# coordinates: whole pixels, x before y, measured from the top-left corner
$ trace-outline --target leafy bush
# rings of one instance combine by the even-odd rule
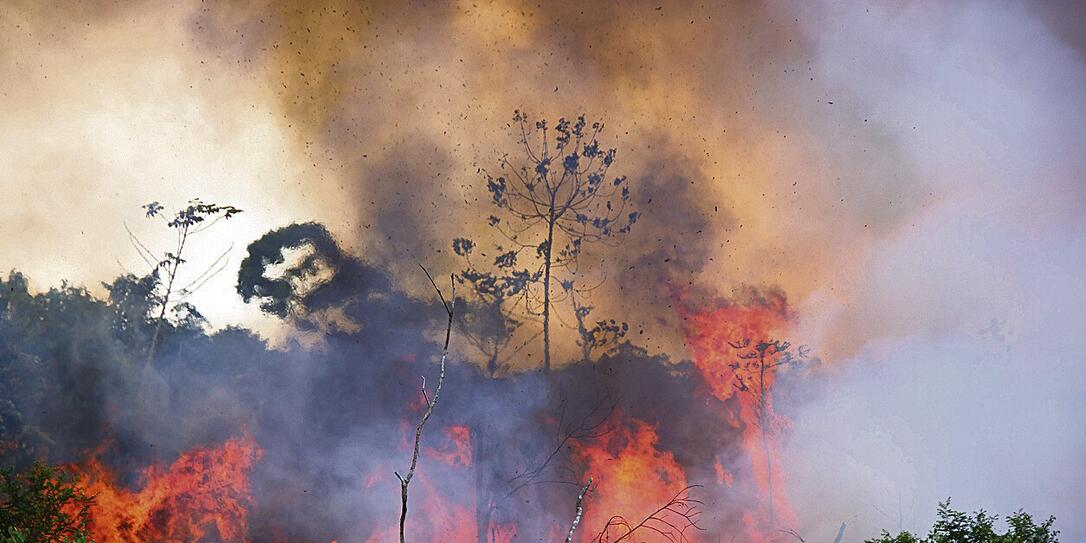
[[[1001,534],[996,532],[995,523],[998,519],[982,510],[972,515],[951,509],[949,500],[939,504],[938,519],[926,538],[920,538],[908,532],[903,532],[893,537],[886,531],[878,539],[869,539],[865,543],[1058,543],[1059,530],[1053,530],[1054,517],[1050,517],[1041,524],[1036,524],[1030,514],[1021,511],[1006,517],[1008,531]]]
[[[93,499],[80,488],[76,477],[43,463],[35,463],[30,469],[22,473],[17,473],[11,468],[0,470],[0,543],[93,543],[88,530]]]

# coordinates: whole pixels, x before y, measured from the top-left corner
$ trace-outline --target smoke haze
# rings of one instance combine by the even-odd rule
[[[794,341],[811,345],[825,366],[781,385],[777,403],[794,422],[782,446],[801,534],[828,540],[843,521],[851,542],[889,528],[922,529],[947,495],[959,507],[1055,514],[1066,541],[1086,540],[1082,466],[1086,458],[1086,373],[1080,357],[1086,305],[1083,203],[1086,51],[1078,2],[965,2],[948,5],[865,6],[828,0],[801,4],[780,2],[543,4],[506,2],[336,4],[332,2],[111,3],[53,4],[17,1],[0,3],[0,182],[7,202],[0,210],[0,261],[29,275],[38,291],[67,280],[93,289],[124,272],[146,272],[124,228],[155,248],[169,242],[168,233],[144,218],[140,205],[156,200],[175,207],[194,196],[246,210],[201,238],[189,258],[206,263],[228,248],[229,266],[190,298],[215,328],[244,324],[283,346],[298,333],[289,322],[271,318],[234,294],[235,273],[249,244],[270,230],[306,220],[323,223],[348,251],[389,274],[394,292],[429,297],[429,283],[415,271],[420,261],[443,275],[459,266],[448,246],[459,235],[484,236],[487,198],[477,171],[516,149],[510,121],[514,108],[549,118],[584,114],[607,122],[600,141],[619,150],[615,168],[630,178],[641,219],[621,248],[589,255],[592,276],[606,280],[591,299],[599,316],[629,321],[637,344],[679,360],[690,357],[673,304],[673,286],[726,295],[745,285],[782,289],[799,315]],[[350,435],[330,446],[329,477],[346,486],[357,470],[358,446],[373,437]],[[317,387],[322,376],[298,370],[294,387]],[[572,332],[560,332],[561,360],[575,356]],[[292,460],[271,454],[265,461],[288,477]],[[320,439],[296,420],[298,433],[264,439]],[[332,503],[330,517],[347,514],[358,502]],[[415,373],[403,372],[396,381],[412,388]]]

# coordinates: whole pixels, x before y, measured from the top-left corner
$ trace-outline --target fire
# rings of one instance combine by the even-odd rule
[[[472,450],[470,438],[470,429],[463,425],[454,425],[445,429],[444,433],[447,439],[446,448],[442,449],[432,448],[424,448],[425,455],[450,466],[457,465],[468,467],[472,465]]]
[[[140,471],[140,490],[129,490],[117,484],[116,478],[95,455],[78,468],[83,474],[87,493],[96,496],[91,531],[97,541],[114,543],[173,542],[192,542],[200,540],[213,528],[219,539],[227,543],[248,541],[248,507],[251,501],[249,475],[255,462],[262,456],[262,451],[252,438],[246,435],[228,440],[218,447],[199,447],[184,453],[166,469],[155,464]]]
[[[709,384],[715,397],[724,402],[736,394],[737,389],[734,385],[736,377],[735,371],[730,365],[741,353],[730,344],[745,339],[757,341],[779,337],[789,330],[794,317],[782,294],[774,293],[763,295],[752,294],[746,303],[719,302],[716,307],[698,310],[684,304],[683,294],[679,292],[678,312],[683,321],[684,336],[694,358],[694,362]],[[740,401],[750,401],[741,396]]]
[[[442,486],[441,481],[460,482],[470,480],[474,469],[470,427],[462,425],[453,425],[440,430],[441,439],[435,439],[434,445],[421,447],[422,460],[411,482],[407,530],[408,540],[437,543],[477,541],[475,514],[475,498],[473,494],[456,495],[456,491]],[[395,467],[389,466],[364,476],[365,492],[386,494],[394,501],[399,494],[399,482],[393,474]],[[391,543],[398,540],[398,528],[395,524],[397,517],[390,514],[385,517],[389,519],[388,525],[378,527],[365,539],[366,543]],[[516,526],[491,522],[486,539],[491,543],[509,543],[517,534]],[[401,442],[401,448],[409,455],[411,445],[405,437]],[[409,431],[406,425],[402,431]]]
[[[737,346],[736,342],[780,339],[790,331],[794,318],[782,295],[759,295],[741,303],[719,302],[709,307],[692,308],[679,292],[677,305],[694,364],[708,386],[700,391],[704,398],[710,394],[728,407],[722,418],[740,431],[748,465],[717,458],[708,477],[720,490],[735,489],[738,496],[747,484],[761,495],[740,515],[749,542],[769,542],[776,530],[794,525],[794,515],[784,492],[785,473],[779,462],[779,429],[788,423],[773,412],[770,394],[777,374],[773,368],[759,376],[760,390],[736,385],[751,380],[750,367],[735,363],[750,347]],[[247,433],[216,446],[201,447],[182,453],[170,466],[152,465],[140,471],[136,489],[125,488],[95,454],[80,468],[89,493],[97,497],[91,530],[98,542],[192,542],[208,539],[236,543],[249,542],[250,473],[264,452]],[[637,531],[642,537],[627,537],[632,527],[653,514],[663,514],[676,530],[688,526],[666,505],[691,484],[675,453],[661,446],[657,426],[615,410],[606,424],[606,430],[595,437],[571,441],[571,460],[577,471],[595,482],[587,500],[576,540],[586,543],[659,540],[658,533]],[[524,535],[516,523],[502,524],[492,519],[484,534],[477,534],[475,471],[474,429],[464,424],[430,427],[420,450],[422,458],[411,484],[407,533],[409,540],[420,543],[470,542],[509,543]],[[379,497],[381,511],[369,518],[378,520],[350,540],[377,543],[398,541],[399,481],[393,474],[412,453],[414,427],[409,416],[402,421],[398,443],[402,453],[359,475],[359,493]],[[682,535],[690,543],[701,541],[699,532],[692,525]],[[411,400],[404,413],[413,414],[419,405]],[[565,533],[553,533],[560,541]]]
[[[747,339],[754,345],[761,341],[780,339],[791,327],[795,318],[782,294],[775,293],[763,294],[752,292],[745,301],[739,303],[723,301],[710,308],[695,309],[685,303],[683,293],[679,291],[676,295],[685,338],[693,356],[693,362],[711,388],[713,395],[721,401],[733,400],[737,408],[728,414],[727,420],[743,432],[743,447],[747,454],[755,483],[763,498],[758,511],[744,513],[744,523],[749,537],[755,541],[768,541],[772,533],[780,526],[795,525],[795,515],[783,490],[785,474],[779,460],[779,430],[789,422],[773,412],[771,393],[777,370],[771,367],[759,375],[737,363],[743,354],[751,352],[749,347],[735,347]],[[718,480],[731,484],[733,475],[718,464]],[[778,355],[767,354],[767,365],[771,365]],[[758,383],[756,388],[743,384]]]
[[[679,492],[688,486],[684,473],[671,452],[659,450],[657,432],[653,426],[638,420],[623,422],[619,413],[615,413],[614,429],[601,439],[579,444],[575,447],[574,456],[585,472],[593,477],[594,483],[590,503],[586,505],[583,522],[582,541],[614,542],[629,532],[628,526],[609,522],[619,516],[634,525],[667,503]]]
[[[473,500],[454,499],[441,489],[431,474],[421,464],[410,485],[409,512],[407,526],[408,540],[434,543],[476,541]],[[387,521],[384,526],[375,527],[364,541],[368,543],[392,543],[398,540],[398,512],[399,482],[389,470],[388,476],[378,475],[370,477],[378,482],[366,492],[387,495],[391,505],[394,501],[397,509],[383,516]]]

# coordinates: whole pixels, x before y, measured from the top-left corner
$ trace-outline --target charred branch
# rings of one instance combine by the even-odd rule
[[[408,508],[408,488],[417,468],[420,451],[421,438],[424,427],[432,415],[441,393],[446,374],[446,363],[451,336],[451,332],[454,316],[455,292],[455,277],[451,278],[451,292],[450,301],[446,301],[440,289],[427,270],[420,263],[420,266],[435,289],[447,314],[447,326],[440,361],[439,378],[431,401],[425,389],[425,380],[422,381],[422,392],[426,402],[427,408],[415,431],[412,459],[409,469],[405,475],[394,472],[400,482],[401,490],[401,512],[399,522],[399,537],[401,543],[406,543],[405,530],[405,525]]]
[[[626,531],[614,540],[608,539],[611,543],[618,543],[629,539],[635,535],[644,532],[654,533],[669,543],[691,543],[686,533],[691,529],[699,531],[704,530],[698,523],[698,517],[701,513],[699,506],[704,505],[702,501],[690,497],[690,491],[702,485],[690,485],[681,490],[666,503],[635,525],[620,515],[612,517],[597,536],[593,539],[593,543],[603,543],[612,527]]]

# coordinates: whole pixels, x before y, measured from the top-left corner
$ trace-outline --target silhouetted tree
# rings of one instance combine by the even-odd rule
[[[454,252],[464,258],[467,267],[456,276],[460,284],[466,284],[474,295],[475,301],[467,304],[467,309],[458,316],[460,327],[468,341],[486,357],[487,374],[493,377],[500,368],[502,355],[511,345],[515,333],[524,322],[516,316],[515,307],[519,299],[528,297],[529,285],[539,277],[527,271],[515,269],[516,259],[515,255],[498,256],[490,270],[481,270],[476,267],[473,257],[475,243],[465,238],[458,238],[452,242]]]
[[[793,353],[789,342],[770,340],[764,340],[753,343],[747,338],[740,341],[728,344],[739,352],[736,361],[731,364],[735,378],[733,385],[740,394],[745,394],[753,397],[755,401],[756,418],[766,461],[766,469],[768,493],[768,512],[770,527],[774,527],[775,521],[771,447],[769,447],[769,432],[773,417],[769,385],[766,378],[771,378],[780,366],[798,366],[810,362],[809,349],[802,345]]]
[[[167,227],[176,231],[176,242],[173,250],[165,252],[155,261],[156,256],[133,236],[133,243],[143,258],[153,265],[152,274],[157,281],[154,298],[159,313],[154,321],[154,326],[145,365],[149,367],[153,362],[167,312],[171,307],[171,298],[176,292],[183,296],[200,286],[218,270],[217,266],[225,256],[225,252],[200,275],[187,286],[177,290],[175,283],[180,267],[185,263],[184,252],[190,237],[206,230],[217,221],[213,220],[209,223],[202,224],[209,219],[227,219],[242,211],[232,206],[206,203],[194,198],[188,204],[171,215],[166,215],[164,206],[157,202],[152,202],[143,206],[147,218],[160,218],[164,220]]]
[[[257,300],[262,311],[287,320],[303,330],[320,330],[327,333],[348,333],[363,321],[376,322],[386,318],[389,323],[405,324],[404,319],[417,319],[425,310],[418,302],[394,291],[391,280],[385,272],[343,251],[331,233],[321,224],[311,222],[293,224],[270,231],[251,243],[239,269],[237,291],[245,302]],[[405,329],[391,326],[390,333],[410,333]]]
[[[629,329],[628,322],[619,322],[614,319],[600,320],[589,326],[589,317],[594,308],[590,305],[583,304],[577,299],[577,294],[573,289],[572,283],[567,286],[564,282],[563,287],[567,288],[574,311],[574,315],[577,323],[578,338],[577,343],[581,350],[582,356],[582,361],[587,362],[591,360],[594,352],[600,349],[612,349],[618,346],[625,337]]]
[[[495,175],[481,169],[492,203],[503,216],[491,215],[487,223],[502,237],[490,269],[480,269],[471,264],[460,276],[478,292],[498,287],[503,304],[516,298],[527,315],[542,316],[544,371],[551,370],[551,312],[556,300],[552,293],[552,278],[559,269],[576,273],[579,259],[585,246],[594,243],[615,243],[628,233],[638,217],[637,211],[626,211],[631,196],[626,176],[609,178],[608,173],[615,159],[616,150],[602,148],[598,140],[604,124],[598,122],[588,123],[583,115],[572,121],[562,118],[552,127],[544,120],[535,121],[532,129],[528,115],[517,110],[512,118],[517,132],[518,160],[503,153],[498,162],[500,172]],[[453,241],[454,253],[466,258],[472,253],[476,243],[466,237]],[[540,292],[536,292],[536,283],[541,283]]]
[[[0,453],[20,466],[27,466],[31,459],[81,450],[98,443],[106,425],[101,410],[87,408],[104,400],[101,388],[105,381],[112,380],[118,391],[127,390],[117,375],[138,366],[146,347],[146,335],[138,336],[139,342],[131,342],[119,331],[117,310],[108,303],[93,296],[86,289],[63,284],[43,292],[30,292],[27,277],[13,271],[6,280],[0,278],[0,425]],[[102,371],[107,366],[111,372]]]

